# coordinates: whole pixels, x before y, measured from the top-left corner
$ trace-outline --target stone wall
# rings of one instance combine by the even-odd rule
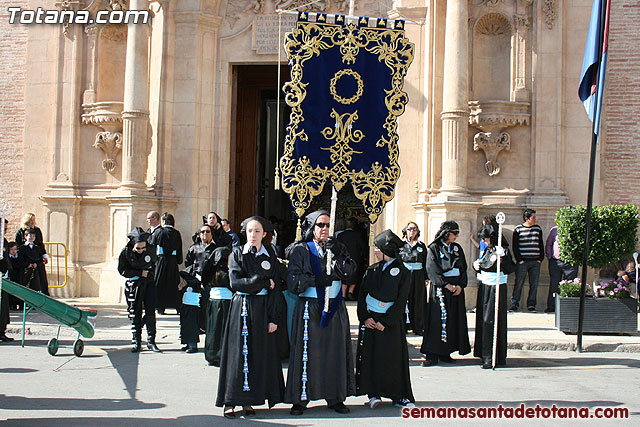
[[[636,0],[621,0],[611,3],[610,33],[606,90],[605,112],[602,123],[606,142],[601,148],[604,152],[602,158],[601,175],[604,181],[605,203],[629,203],[640,204],[640,193],[637,188],[640,181],[640,153],[637,148],[640,140],[640,62],[637,55],[637,50],[640,43],[640,33],[637,26],[640,21],[640,3]]]
[[[7,10],[9,6],[27,7],[28,1],[10,1],[0,0],[0,66],[0,118],[0,183],[0,199],[6,199],[6,213],[10,223],[8,231],[10,241],[23,213],[22,194],[23,168],[24,126],[25,118],[24,101],[26,72],[25,68],[27,45],[27,27],[19,24],[9,24],[9,14]]]

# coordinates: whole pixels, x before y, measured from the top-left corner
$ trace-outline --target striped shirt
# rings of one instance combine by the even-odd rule
[[[513,251],[517,264],[521,261],[544,261],[544,248],[542,228],[538,225],[534,225],[530,227],[521,224],[515,227],[513,235]]]

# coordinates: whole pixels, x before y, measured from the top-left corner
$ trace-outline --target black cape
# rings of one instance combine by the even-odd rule
[[[178,265],[183,262],[182,243],[180,232],[172,227],[162,227],[155,231],[150,238],[150,243],[156,247],[162,247],[163,255],[158,255],[155,268],[155,280],[157,296],[157,307],[158,311],[162,311],[167,308],[179,309],[181,302],[178,289],[179,277],[179,270]],[[174,250],[176,254],[173,255]]]
[[[405,398],[415,402],[412,392],[409,369],[408,348],[404,328],[404,308],[411,288],[410,273],[397,258],[383,271],[384,262],[379,262],[368,268],[363,278],[361,290],[358,301],[358,317],[360,324],[356,365],[356,375],[357,395],[365,395],[389,398],[395,400]],[[366,300],[367,294],[380,301],[394,303],[384,314],[368,310]],[[366,328],[363,323],[369,318],[384,325],[384,331]]]
[[[469,341],[466,314],[464,289],[467,284],[467,265],[463,249],[456,243],[451,243],[451,253],[440,239],[428,246],[426,267],[431,284],[430,293],[425,312],[425,330],[421,350],[424,354],[446,356],[456,351],[461,355],[468,354],[471,350]],[[447,316],[446,325],[447,341],[442,341],[441,332],[442,332],[441,307],[436,288],[440,289],[443,295]],[[454,296],[449,290],[445,289],[446,284],[458,285],[462,287],[462,291],[458,296]],[[456,276],[445,276],[444,273],[454,268],[458,268],[460,274]]]
[[[423,242],[419,241],[413,246],[407,241],[401,249],[399,255],[403,262],[408,263],[420,263],[423,269],[415,270],[409,270],[409,280],[411,284],[407,302],[409,314],[410,325],[414,333],[423,334],[425,321],[425,307],[427,302],[426,297],[426,287],[425,280],[427,279],[426,268],[427,248]]]
[[[280,308],[278,294],[282,292],[278,285],[279,277],[278,261],[272,249],[268,248],[269,255],[256,256],[250,252],[243,254],[243,247],[234,247],[229,262],[229,272],[231,288],[235,292],[231,302],[227,324],[224,334],[216,404],[219,408],[225,405],[263,405],[266,399],[270,407],[283,401],[284,382],[280,360],[278,355],[275,334],[268,334],[268,323],[276,323]],[[248,372],[246,378],[243,370],[245,359],[243,352],[244,343],[243,330],[246,321],[247,331],[247,349],[248,353],[246,357]],[[269,279],[273,279],[277,286],[266,295],[255,295],[265,288],[269,287]],[[242,295],[237,292],[243,292],[249,295]],[[245,310],[247,318],[242,317]]]
[[[313,400],[324,399],[334,402],[343,402],[347,397],[355,394],[355,380],[349,320],[347,311],[343,301],[326,328],[320,328],[321,309],[316,299],[301,297],[296,302],[293,314],[291,344],[285,399],[286,403],[300,404],[303,400]],[[290,262],[287,274],[287,290],[298,295],[316,283],[311,265],[310,252],[305,242],[298,242],[286,250]],[[344,249],[336,256],[333,272],[337,279],[348,277],[356,269],[356,265],[349,255],[347,249],[339,242],[335,242]],[[305,319],[304,320],[305,307],[309,317],[307,327],[308,336],[307,349],[308,356],[306,389],[307,399],[301,399],[302,389],[303,360]],[[325,256],[320,265],[326,265]]]

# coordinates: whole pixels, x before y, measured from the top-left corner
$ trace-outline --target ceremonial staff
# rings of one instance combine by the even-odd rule
[[[637,304],[640,304],[640,298],[638,290],[638,274],[639,270],[638,259],[638,252],[634,252],[633,255],[634,260],[635,264],[635,283],[636,287],[635,292],[636,290],[636,296]]]
[[[502,241],[503,224],[505,221],[505,215],[503,212],[499,212],[496,217],[496,221],[499,225],[498,230],[498,239],[496,251],[497,258],[496,271],[496,284],[494,306],[494,330],[493,339],[492,362],[492,369],[495,370],[497,357],[498,327],[499,306],[500,296],[500,283],[501,253],[503,252]]]

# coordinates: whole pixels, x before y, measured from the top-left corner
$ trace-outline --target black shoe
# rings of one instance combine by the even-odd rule
[[[189,345],[187,344],[186,346],[185,344],[182,348],[181,346],[181,351],[187,351],[189,349]]]
[[[5,342],[9,342],[14,341],[14,338],[8,337],[7,335],[3,334],[1,335],[0,336],[0,341]]]
[[[356,301],[356,300],[355,296],[353,292],[348,292],[346,298],[347,301]]]
[[[328,408],[333,410],[338,413],[345,414],[349,413],[350,409],[349,408],[345,406],[343,402],[340,402],[335,404],[328,406]]]
[[[547,308],[543,311],[546,313],[555,313],[555,308]]]
[[[530,306],[526,309],[530,312],[535,312],[536,310],[535,306]]]
[[[456,360],[452,358],[451,357],[450,355],[442,356],[443,355],[439,356],[439,360],[445,363],[454,364],[456,363]]]
[[[163,309],[158,309],[157,311],[158,315],[163,315],[165,314],[165,310]]]
[[[141,344],[138,342],[134,343],[133,344],[131,350],[132,353],[136,353],[140,352],[141,348]]]
[[[483,363],[481,366],[482,369],[492,369],[493,365],[492,364],[492,360],[490,359],[485,359],[484,358]]]
[[[186,353],[190,353],[190,354],[199,352],[197,347],[189,347],[186,351]]]
[[[291,409],[290,412],[291,415],[297,416],[302,415],[305,409],[305,407],[303,406],[298,404],[294,404]]]
[[[236,418],[235,417],[234,407],[225,407],[223,413],[225,418],[232,419]]]
[[[438,365],[438,360],[436,359],[427,359],[421,363],[422,368],[423,367],[427,367],[434,366]]]
[[[243,409],[245,417],[252,417],[256,415],[256,413],[254,409],[252,407],[248,406],[247,407],[243,407]]]
[[[208,362],[208,364],[209,366],[220,367],[220,361],[211,361],[213,362]]]
[[[509,309],[507,310],[510,312],[517,312],[519,307],[516,305],[511,305]]]

